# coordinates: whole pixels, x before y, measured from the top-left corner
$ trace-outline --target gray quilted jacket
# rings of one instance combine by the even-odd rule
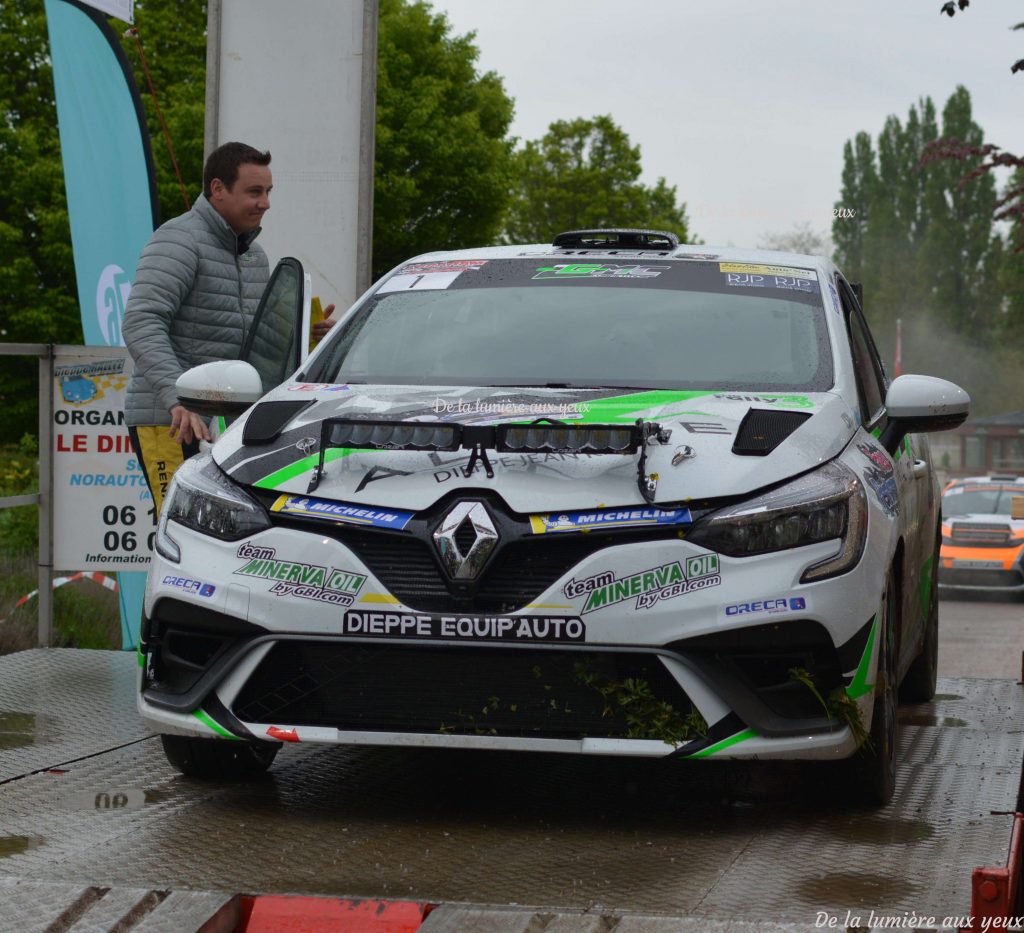
[[[202,194],[191,210],[159,226],[142,252],[126,308],[122,331],[135,366],[126,394],[125,409],[127,425],[170,425],[170,409],[178,403],[174,382],[187,368],[211,361],[237,358],[269,277],[268,259],[262,248],[253,242],[260,229],[239,237]]]

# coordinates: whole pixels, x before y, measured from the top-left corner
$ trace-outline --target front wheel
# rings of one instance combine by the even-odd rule
[[[172,767],[186,776],[209,779],[236,780],[252,779],[261,775],[269,768],[280,748],[280,743],[275,742],[210,739],[168,734],[162,734],[161,739],[165,756]]]
[[[887,579],[876,629],[879,647],[871,725],[868,739],[855,756],[859,796],[872,805],[886,805],[892,798],[895,790],[897,739],[897,664],[896,636],[897,607],[895,586],[891,573]]]

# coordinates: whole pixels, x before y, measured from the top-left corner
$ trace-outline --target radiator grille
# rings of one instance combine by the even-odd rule
[[[682,719],[692,711],[692,703],[655,654],[414,645],[296,642],[279,642],[266,656],[234,702],[234,713],[244,721],[332,727],[347,730],[469,734],[548,738],[617,737],[651,738],[663,736],[638,734],[636,717],[627,717],[613,694],[605,695],[596,687],[644,680],[653,703],[669,703]]]
[[[1013,543],[1010,526],[1002,524],[989,524],[959,523],[953,522],[951,537],[953,542],[959,545],[967,545],[985,547],[1006,547]]]

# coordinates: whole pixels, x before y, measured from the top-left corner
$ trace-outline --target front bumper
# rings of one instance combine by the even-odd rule
[[[183,557],[180,567],[155,554],[147,592],[139,702],[141,714],[160,731],[230,738],[375,744],[409,744],[651,756],[832,758],[849,756],[856,744],[849,729],[823,707],[824,699],[837,690],[855,698],[863,722],[869,721],[875,657],[871,635],[877,603],[870,550],[857,569],[842,577],[801,587],[803,569],[834,552],[836,542],[742,560],[719,557],[676,537],[595,546],[595,534],[579,559],[538,590],[530,603],[501,615],[484,610],[471,617],[403,603],[378,579],[379,553],[367,562],[341,540],[278,526],[245,542],[229,544],[174,526]],[[814,678],[816,692],[793,677],[797,669]],[[303,581],[342,580],[332,592]]]

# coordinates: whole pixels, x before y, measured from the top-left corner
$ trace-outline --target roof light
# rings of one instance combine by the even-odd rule
[[[679,238],[671,232],[636,228],[616,228],[612,229],[591,229],[567,231],[559,234],[554,238],[553,246],[560,248],[656,250],[669,251],[679,247]]]

